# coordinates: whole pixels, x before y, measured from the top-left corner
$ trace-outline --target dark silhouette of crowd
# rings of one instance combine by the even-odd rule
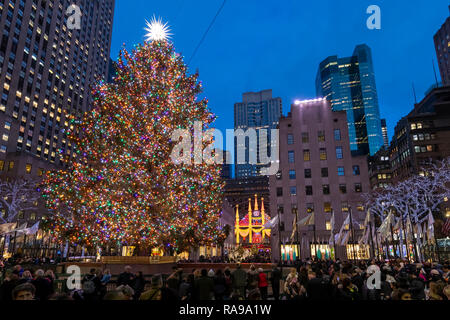
[[[132,266],[126,266],[114,282],[109,270],[92,269],[81,279],[81,287],[72,291],[56,292],[54,284],[55,278],[53,271],[40,269],[32,272],[17,265],[7,272],[4,280],[0,287],[0,299],[4,301],[15,300],[74,300],[89,301],[112,300],[152,300],[192,302],[210,300],[224,301],[229,300],[336,300],[348,301],[369,300],[438,300],[445,301],[450,298],[449,273],[449,263],[439,264],[433,263],[413,264],[398,259],[387,262],[383,261],[361,261],[354,263],[347,261],[321,261],[315,260],[297,261],[296,267],[283,269],[274,263],[267,271],[252,265],[244,267],[240,263],[232,268],[200,269],[185,270],[175,267],[169,276],[153,275],[148,282],[142,272],[133,272]]]

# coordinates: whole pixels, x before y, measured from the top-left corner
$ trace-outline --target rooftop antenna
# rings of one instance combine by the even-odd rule
[[[415,104],[417,104],[417,97],[415,88],[414,83],[413,81],[412,86],[413,92]]]

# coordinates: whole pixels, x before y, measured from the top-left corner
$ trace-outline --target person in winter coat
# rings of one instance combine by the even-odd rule
[[[208,277],[208,272],[206,269],[202,269],[204,270],[201,270],[201,277],[195,281],[195,289],[198,301],[204,301],[211,300],[214,290],[214,283],[212,278]]]
[[[272,267],[271,277],[270,279],[272,287],[273,296],[275,300],[279,300],[280,290],[280,283],[282,276],[281,272],[277,267],[275,264]]]
[[[409,290],[411,294],[413,300],[425,300],[426,297],[425,292],[425,282],[419,277],[417,273],[411,273],[410,276],[409,286]]]
[[[233,288],[244,300],[246,297],[247,275],[247,274],[242,268],[240,264],[238,264],[237,269],[232,273],[233,279]]]
[[[264,272],[262,268],[259,268],[258,271],[258,287],[260,291],[262,301],[263,300],[267,300],[268,290],[268,283],[267,276]]]
[[[226,287],[225,278],[221,269],[218,269],[213,279],[214,283],[214,292],[215,300],[221,301],[224,300],[224,296],[226,289]]]
[[[53,290],[51,283],[49,279],[45,277],[45,274],[43,270],[40,269],[36,271],[35,275],[35,279],[31,282],[34,286],[36,289],[35,296],[36,300],[43,301],[44,301],[48,300]]]

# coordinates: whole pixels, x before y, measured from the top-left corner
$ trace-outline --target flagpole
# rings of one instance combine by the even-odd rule
[[[403,218],[403,215],[400,216],[401,220],[403,229],[403,233],[405,241],[407,254],[408,258],[409,263],[410,261],[410,252],[408,243],[408,239],[406,230]],[[409,214],[408,212],[408,216],[409,218]]]
[[[279,247],[279,261],[281,272],[282,273],[283,264],[282,261],[282,255],[281,248],[282,250],[281,239],[281,224],[280,209],[278,209],[278,229]]]
[[[350,224],[350,230],[352,238],[352,244],[353,258],[356,263],[356,258],[354,234],[353,224],[352,217],[352,208],[353,207],[349,206]]]
[[[370,219],[369,217],[369,230],[370,234],[371,248],[372,255],[375,259],[375,250],[373,238],[372,225],[370,217],[371,218],[369,215]],[[369,214],[370,216],[370,211]]]

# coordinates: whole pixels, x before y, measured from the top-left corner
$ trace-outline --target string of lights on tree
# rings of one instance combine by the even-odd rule
[[[67,134],[74,147],[74,155],[71,159],[67,158],[69,165],[67,170],[49,172],[43,181],[42,192],[48,208],[54,213],[44,223],[55,240],[93,247],[109,244],[136,245],[144,247],[169,247],[179,251],[223,240],[224,234],[218,224],[222,205],[222,194],[223,184],[220,178],[221,166],[213,164],[177,165],[172,162],[170,155],[175,144],[170,138],[175,129],[193,129],[195,120],[203,122],[206,131],[216,119],[208,109],[206,100],[196,99],[201,92],[201,84],[198,80],[198,74],[188,75],[182,56],[176,53],[173,45],[168,39],[169,33],[166,25],[154,18],[148,25],[148,41],[138,45],[131,53],[123,49],[117,62],[117,75],[112,83],[98,82],[93,91],[93,108],[80,123],[73,117]]]

